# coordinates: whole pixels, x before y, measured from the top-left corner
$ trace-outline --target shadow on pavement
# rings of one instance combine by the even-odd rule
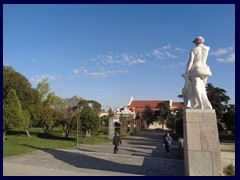
[[[99,170],[108,171],[112,171],[117,172],[134,174],[145,175],[141,170],[142,166],[125,164],[121,163],[117,163],[112,161],[102,159],[94,157],[89,155],[76,153],[74,152],[69,152],[56,149],[45,149],[27,145],[22,146],[26,146],[41,150],[48,153],[52,155],[55,159],[60,160],[65,163],[67,163],[78,168],[83,168]]]
[[[134,156],[119,155],[109,154],[96,154],[97,150],[93,150],[81,148],[77,148],[79,152],[73,152],[56,149],[46,149],[38,147],[27,145],[23,145],[43,151],[52,155],[54,158],[77,168],[83,168],[95,170],[134,174],[138,175],[157,176],[166,175],[170,175],[174,174],[175,169],[182,169],[182,161],[176,159],[180,159],[174,151],[170,160],[165,158],[166,154],[165,149],[163,146],[163,138],[164,131],[159,129],[155,130],[150,130],[147,132],[140,133],[133,136],[137,136],[137,138],[123,138],[126,144],[139,146],[134,148],[128,147],[122,149],[127,151],[127,154],[134,155]],[[174,146],[172,150],[178,151]],[[80,151],[88,152],[86,154],[83,152],[81,153]],[[64,168],[64,165],[61,167]],[[104,171],[103,174],[104,177]]]

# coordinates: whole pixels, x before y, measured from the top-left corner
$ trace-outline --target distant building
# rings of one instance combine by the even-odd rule
[[[174,102],[171,100],[133,100],[133,97],[131,97],[129,102],[127,106],[125,106],[125,109],[128,109],[134,113],[135,113],[135,117],[137,114],[141,115],[145,109],[145,108],[148,104],[152,110],[153,111],[157,111],[157,104],[166,102],[165,103],[169,104],[171,112],[173,113],[177,111],[179,109],[184,107],[184,103],[182,102]],[[158,123],[159,122],[153,122],[155,123],[151,124],[149,128],[152,129],[158,128],[160,127]],[[164,129],[166,129],[166,127],[164,124]]]
[[[169,104],[171,112],[172,111],[174,111],[180,108],[182,108],[184,107],[184,103],[182,102],[172,102],[172,100],[133,100],[132,96],[129,103],[127,107],[128,107],[128,109],[136,113],[137,114],[142,114],[145,109],[146,105],[150,106],[153,111],[159,110],[157,109],[157,105],[160,103],[164,103],[165,102]]]
[[[109,114],[109,112],[100,112],[99,117],[106,116],[110,115]]]

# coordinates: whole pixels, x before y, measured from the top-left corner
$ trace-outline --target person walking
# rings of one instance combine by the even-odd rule
[[[112,142],[114,146],[114,154],[117,154],[118,150],[118,147],[120,143],[122,146],[122,141],[121,140],[118,132],[115,132],[115,136],[113,137],[113,141]]]
[[[163,140],[164,144],[163,144],[165,147],[165,149],[167,153],[167,156],[169,159],[170,155],[170,147],[173,140],[171,136],[170,137],[169,132],[168,132],[164,135]]]

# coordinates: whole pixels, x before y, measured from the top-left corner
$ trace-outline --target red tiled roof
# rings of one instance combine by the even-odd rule
[[[182,102],[172,102],[172,105],[170,109],[172,110],[182,108],[184,107],[184,103]]]
[[[129,106],[130,111],[131,110],[134,110],[135,112],[135,113],[139,114],[137,113],[141,114],[144,110],[146,106],[146,105],[150,106],[153,111],[155,111],[158,104],[161,103],[165,102],[169,103],[169,101],[157,100],[133,100]]]
[[[133,100],[129,106],[131,109],[131,107],[135,107],[136,109],[136,107],[141,108],[139,107],[145,108],[146,105],[148,105],[152,108],[156,108],[156,107],[159,103],[168,102],[170,101],[156,100]]]
[[[157,110],[157,108],[156,108],[159,103],[161,103],[165,102],[169,104],[169,101],[159,100],[133,100],[129,106],[128,106],[130,110],[135,110],[136,113],[142,113],[144,110],[147,104],[148,105],[149,105],[153,111]],[[172,102],[171,110],[177,109],[183,107],[183,102]]]

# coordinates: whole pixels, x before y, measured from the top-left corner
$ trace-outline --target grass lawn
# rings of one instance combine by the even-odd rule
[[[3,156],[5,157],[29,152],[41,149],[47,148],[58,149],[56,148],[63,149],[72,148],[76,146],[76,132],[71,134],[70,134],[68,139],[65,139],[62,135],[62,130],[59,126],[59,128],[54,128],[52,134],[52,136],[48,137],[44,137],[42,128],[32,128],[30,131],[31,136],[29,139],[24,131],[13,131],[7,132],[5,144],[4,142],[3,146]],[[101,127],[99,131],[97,133],[93,134],[91,138],[87,138],[85,141],[85,144],[96,144],[102,142],[108,142],[112,141],[108,139],[108,128],[104,127]],[[79,143],[80,145],[83,141],[82,137],[79,136]]]

